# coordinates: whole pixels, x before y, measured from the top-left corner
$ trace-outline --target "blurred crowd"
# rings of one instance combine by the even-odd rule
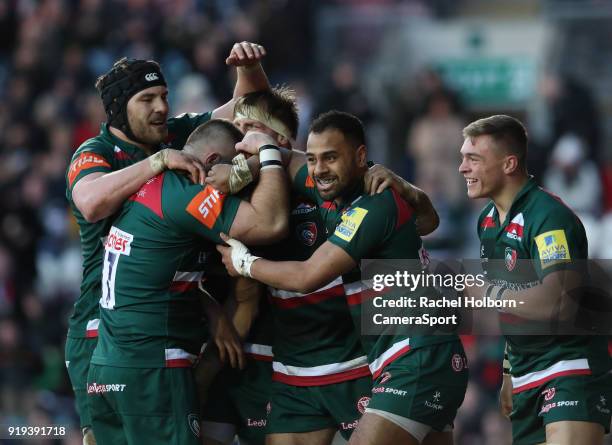
[[[393,97],[388,114],[393,119],[382,119],[370,108],[357,61],[339,59],[323,69],[315,63],[315,24],[318,11],[333,2],[343,7],[356,6],[361,1],[209,0],[0,0],[0,233],[0,424],[25,425],[71,425],[70,434],[63,443],[79,443],[72,393],[64,367],[63,348],[68,318],[80,286],[81,262],[78,229],[65,201],[65,172],[73,151],[85,140],[97,134],[105,115],[93,81],[121,56],[158,59],[169,84],[172,113],[208,111],[230,98],[234,82],[233,73],[223,62],[233,42],[246,40],[261,43],[268,51],[264,66],[272,83],[288,83],[298,91],[301,123],[299,143],[303,147],[309,122],[318,112],[334,108],[355,113],[369,127],[382,128],[391,151],[404,162],[391,167],[427,191],[441,214],[442,226],[426,243],[443,255],[474,257],[477,251],[474,221],[477,206],[467,202],[462,178],[457,172],[462,127],[476,116],[433,70],[424,70]],[[539,180],[581,214],[590,237],[610,240],[591,251],[597,256],[612,258],[612,221],[612,177],[604,167],[598,110],[587,89],[575,80],[554,77],[542,84],[540,93],[548,97],[553,114],[550,141],[533,141],[533,168]],[[456,425],[460,445],[509,444],[509,423],[498,414],[496,397],[501,381],[502,340],[495,337],[464,337],[473,376]]]

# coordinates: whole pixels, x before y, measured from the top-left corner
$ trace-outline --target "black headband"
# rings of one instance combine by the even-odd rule
[[[140,142],[132,132],[129,126],[127,116],[127,103],[132,96],[145,89],[155,86],[167,86],[159,65],[152,61],[128,59],[123,64],[117,64],[104,76],[102,81],[99,86],[100,93],[104,106],[107,117],[107,122],[112,126],[121,130],[131,139]]]

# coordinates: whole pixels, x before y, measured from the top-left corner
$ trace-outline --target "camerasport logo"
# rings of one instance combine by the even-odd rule
[[[112,392],[123,392],[127,385],[125,384],[98,384],[94,382],[87,385],[87,394],[100,394]]]
[[[365,397],[361,397],[357,402],[357,407],[358,411],[362,414],[364,414],[367,407],[370,401],[370,397],[364,396]]]

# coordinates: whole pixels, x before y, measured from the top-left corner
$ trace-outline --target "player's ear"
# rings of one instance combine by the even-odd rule
[[[356,152],[357,166],[361,168],[365,168],[367,165],[367,150],[366,146],[362,144],[357,148]]]
[[[279,147],[286,147],[289,141],[289,139],[283,135],[279,134],[278,133],[276,139]]]
[[[206,167],[207,166],[211,166],[216,164],[220,162],[222,157],[218,154],[220,153],[212,152],[207,155],[204,163]]]
[[[503,165],[503,169],[505,174],[511,174],[517,171],[519,166],[519,164],[518,157],[514,155],[510,155],[505,157]]]

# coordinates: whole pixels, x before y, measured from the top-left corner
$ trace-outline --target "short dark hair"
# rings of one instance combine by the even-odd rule
[[[229,142],[235,144],[243,139],[243,133],[230,121],[223,119],[212,119],[198,126],[189,136],[185,144],[185,147],[194,145],[203,140],[209,142],[216,141],[224,138]]]
[[[489,117],[480,119],[471,123],[463,129],[463,136],[465,139],[470,138],[474,138],[479,136],[488,135],[492,137],[498,147],[506,153],[516,155],[519,162],[519,167],[526,169],[526,160],[528,140],[528,134],[523,124],[516,118],[506,115],[494,115]]]
[[[296,138],[299,124],[299,120],[297,102],[295,91],[286,85],[279,85],[267,90],[263,90],[249,93],[239,98],[235,106],[235,113],[239,113],[243,108],[254,107],[262,111],[265,115],[277,119],[285,125],[291,133],[290,136],[294,139]]]
[[[356,148],[365,144],[365,133],[363,125],[360,119],[349,113],[336,110],[332,110],[321,114],[313,121],[310,127],[310,132],[319,134],[327,130],[332,129],[336,130],[342,133],[346,140],[350,142]]]

